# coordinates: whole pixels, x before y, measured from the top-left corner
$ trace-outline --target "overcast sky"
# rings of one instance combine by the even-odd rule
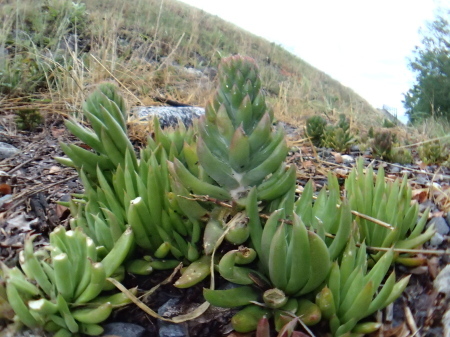
[[[433,19],[435,8],[449,2],[436,0],[296,0],[259,1],[255,0],[181,0],[184,2],[218,16],[248,31],[280,44],[285,48],[355,91],[377,108],[384,104],[397,109],[399,115],[403,114],[403,95],[410,87],[415,78],[407,66],[407,58],[411,57],[414,46],[420,43],[421,38],[418,32],[419,28],[424,26],[425,22]]]

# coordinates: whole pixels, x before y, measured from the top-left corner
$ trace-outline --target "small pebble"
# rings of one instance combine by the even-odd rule
[[[449,233],[450,229],[446,221],[443,217],[433,217],[429,222],[427,226],[430,227],[428,226],[434,225],[436,232],[442,235],[446,235]]]
[[[115,322],[109,323],[104,325],[104,331],[102,336],[132,337],[145,337],[146,329],[136,324],[130,323]]]
[[[348,155],[342,155],[342,159],[344,163],[351,163],[355,162],[355,160],[352,156]]]
[[[444,236],[438,233],[435,233],[433,237],[430,240],[430,244],[435,247],[439,246],[444,240],[445,239]]]
[[[390,170],[389,171],[390,173],[394,173],[395,174],[400,173],[401,170],[400,167],[396,166],[390,166]]]
[[[188,327],[186,323],[181,323],[177,324],[164,321],[158,319],[159,333],[159,337],[189,337]],[[179,298],[171,298],[158,309],[158,315],[165,317],[171,317],[180,313],[178,313],[179,308],[176,306],[179,302]]]
[[[0,142],[0,160],[11,157],[12,156],[21,151],[9,143]]]

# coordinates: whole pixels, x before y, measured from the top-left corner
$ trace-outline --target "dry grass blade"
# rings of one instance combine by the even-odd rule
[[[93,54],[90,54],[90,55],[105,71],[117,81],[129,94],[133,97],[142,105],[143,105],[142,101],[126,87],[123,83],[106,68]]]
[[[413,337],[421,337],[421,335],[417,326],[410,308],[407,306],[406,305],[404,310],[405,314],[406,322],[411,331]]]
[[[394,230],[394,227],[391,225],[385,222],[369,216],[359,212],[352,210],[351,209],[351,213],[356,216],[363,218],[372,222],[376,224],[386,228],[390,230]],[[340,206],[338,205],[337,205],[338,207]]]
[[[416,249],[412,249],[390,248],[380,247],[366,246],[367,251],[368,250],[377,251],[382,251],[386,252],[392,250],[397,253],[414,254],[437,255],[450,255],[450,250],[436,250]]]
[[[206,301],[194,310],[186,314],[180,315],[170,318],[166,318],[160,315],[154,311],[122,285],[120,282],[115,279],[111,278],[106,279],[113,284],[117,288],[122,292],[135,304],[146,313],[151,316],[158,319],[169,322],[174,323],[179,323],[191,320],[196,318],[202,315],[208,308],[210,304]],[[145,294],[141,297],[145,298],[149,296],[155,292],[160,286],[171,282],[182,266],[182,264],[180,264],[167,279],[162,282],[151,289]]]

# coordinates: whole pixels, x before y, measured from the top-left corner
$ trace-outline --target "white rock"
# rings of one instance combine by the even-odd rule
[[[348,155],[342,155],[342,159],[344,163],[350,163],[355,162],[355,160],[352,156]]]
[[[440,293],[447,294],[445,295],[450,296],[450,264],[449,264],[440,272],[434,281],[433,285],[436,290]]]
[[[434,281],[434,288],[440,293],[444,293],[447,297],[450,296],[450,265],[447,265],[439,274]],[[444,330],[444,337],[450,337],[450,310],[449,308],[443,316],[443,320],[442,322]]]

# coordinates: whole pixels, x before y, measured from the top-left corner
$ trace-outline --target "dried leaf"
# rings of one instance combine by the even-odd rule
[[[70,212],[69,208],[59,204],[57,204],[56,207],[56,214],[59,219],[67,218],[68,214],[68,212]]]
[[[416,200],[420,203],[421,203],[425,202],[428,198],[428,192],[429,192],[428,188],[425,188],[421,189],[416,189],[412,190],[412,200]]]
[[[49,172],[49,174],[53,174],[58,172],[62,170],[62,168],[58,166],[55,165],[55,166],[50,167]]]
[[[341,164],[343,161],[342,157],[340,153],[332,152],[332,153],[334,156],[335,160],[337,164]]]
[[[0,185],[0,196],[9,195],[12,193],[12,188],[9,184],[5,183],[1,184]]]

